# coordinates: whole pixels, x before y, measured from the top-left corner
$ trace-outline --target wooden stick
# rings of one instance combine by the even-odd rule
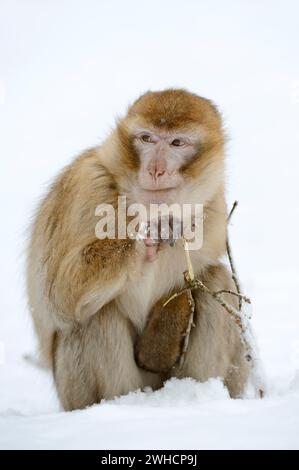
[[[240,296],[239,297],[239,309],[241,312],[242,304],[242,298],[240,285],[235,265],[232,254],[232,252],[230,244],[228,232],[227,231],[226,244],[226,248],[232,274],[232,278],[234,282],[237,292]],[[238,201],[234,201],[232,208],[228,216],[227,221],[228,225],[230,221],[235,210],[238,205]]]
[[[233,214],[235,210],[238,205],[238,201],[234,201],[233,205],[231,209],[227,218],[227,223],[228,225],[230,221]]]
[[[184,342],[183,346],[179,360],[179,368],[181,369],[183,366],[185,360],[185,356],[188,348],[190,334],[192,326],[195,326],[194,323],[195,302],[192,293],[190,289],[187,289],[188,301],[190,309],[190,315],[188,325],[185,333],[184,334]]]
[[[243,300],[247,303],[251,304],[251,300],[246,296],[242,294],[229,290],[228,290],[222,289],[224,290],[220,290],[214,293],[218,294],[222,294],[225,293],[236,296]]]
[[[188,276],[191,283],[194,279],[194,273],[193,266],[191,260],[188,245],[187,239],[183,238],[183,242],[185,255],[187,263],[188,269]]]
[[[181,354],[179,360],[179,368],[182,368],[188,347],[191,329],[194,324],[195,302],[192,293],[193,290],[199,289],[203,292],[213,297],[226,311],[239,328],[241,340],[244,346],[245,352],[245,357],[251,362],[253,371],[256,376],[256,367],[254,364],[256,360],[254,356],[255,352],[252,334],[248,320],[241,311],[243,299],[246,303],[251,303],[250,299],[241,293],[240,285],[232,255],[228,234],[227,233],[226,248],[232,274],[232,278],[234,282],[237,292],[224,289],[217,291],[212,291],[201,281],[194,276],[194,271],[188,247],[188,242],[183,238],[184,249],[188,270],[184,272],[185,287],[178,292],[175,293],[162,305],[165,306],[172,300],[183,293],[187,292],[190,309],[190,315],[188,325],[184,337],[184,341]],[[239,310],[237,310],[223,299],[223,294],[233,295],[239,297]],[[235,201],[229,214],[227,220],[228,224],[239,202]],[[264,395],[264,391],[261,385],[257,390],[261,399]]]

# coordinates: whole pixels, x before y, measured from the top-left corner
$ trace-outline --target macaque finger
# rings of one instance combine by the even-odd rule
[[[158,245],[155,241],[150,238],[146,238],[144,241],[144,242],[146,246],[146,260],[150,262],[151,262],[155,261],[157,257]]]

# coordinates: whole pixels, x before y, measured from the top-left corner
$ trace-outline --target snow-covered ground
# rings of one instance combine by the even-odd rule
[[[299,278],[298,222],[299,176],[299,71],[298,56],[299,34],[299,6],[297,0],[228,0],[224,1],[177,0],[124,1],[62,0],[0,0],[0,93],[1,217],[0,246],[1,251],[0,360],[0,448],[95,448],[99,449],[132,448],[193,448],[198,449],[231,448],[299,448],[299,313],[298,300]],[[64,413],[60,409],[50,375],[24,361],[23,354],[34,352],[34,338],[26,306],[23,266],[27,229],[33,209],[51,178],[80,151],[99,142],[112,126],[116,115],[124,112],[126,105],[147,89],[161,89],[169,86],[184,87],[213,99],[221,107],[229,135],[227,181],[229,203],[238,198],[239,205],[231,227],[232,244],[244,290],[253,300],[253,322],[267,376],[268,392],[264,399],[231,400],[219,379],[212,379],[202,385],[189,379],[168,382],[162,390],[133,393],[82,411]]]

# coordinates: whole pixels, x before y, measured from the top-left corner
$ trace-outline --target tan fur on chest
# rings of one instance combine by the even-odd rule
[[[140,333],[143,329],[149,313],[155,303],[162,297],[166,296],[175,289],[179,289],[184,283],[183,273],[187,269],[186,260],[181,242],[177,242],[175,247],[166,246],[161,252],[157,260],[152,263],[141,263],[139,269],[133,270],[130,274],[130,278],[123,293],[116,299],[117,304],[124,314],[133,324]],[[191,254],[195,269],[196,274],[200,274],[203,266],[202,261],[202,256],[199,250]]]

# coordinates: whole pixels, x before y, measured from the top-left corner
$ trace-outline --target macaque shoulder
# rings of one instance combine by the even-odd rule
[[[69,245],[73,240],[77,240],[85,237],[94,235],[97,220],[95,213],[97,206],[103,202],[113,204],[117,198],[117,191],[113,178],[109,173],[101,162],[99,155],[99,148],[93,148],[80,155],[69,165],[61,172],[54,182],[50,190],[44,199],[38,211],[32,233],[33,241],[37,239],[42,239],[44,244],[57,247],[65,242]]]
[[[115,195],[117,194],[117,189],[115,181],[112,175],[103,164],[101,156],[102,152],[101,147],[96,147],[86,151],[74,160],[68,171],[68,180],[69,188],[75,190],[77,201],[85,206],[87,197],[91,204],[95,201],[97,205],[102,202],[113,203]]]

